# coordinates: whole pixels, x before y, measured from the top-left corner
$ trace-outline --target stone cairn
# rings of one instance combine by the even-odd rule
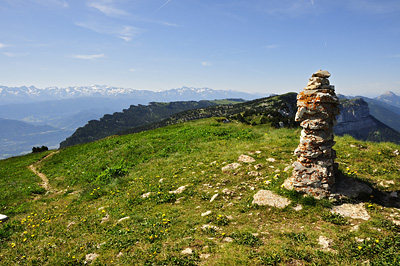
[[[302,123],[299,125],[303,128],[300,139],[300,143],[294,153],[298,157],[297,161],[293,163],[293,172],[292,177],[285,182],[285,187],[320,198],[329,197],[334,190],[335,176],[338,166],[334,161],[336,157],[336,152],[331,148],[335,143],[334,141],[333,128],[336,123],[336,117],[339,113],[339,101],[335,93],[334,88],[329,82],[330,72],[320,70],[312,75],[306,88],[297,95],[297,104],[298,108],[295,120]]]

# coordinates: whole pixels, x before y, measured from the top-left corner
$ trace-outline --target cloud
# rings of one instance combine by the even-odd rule
[[[204,61],[200,63],[202,64],[200,65],[207,67],[212,65],[212,63],[210,62]]]
[[[20,54],[16,53],[7,52],[3,53],[5,56],[13,58],[11,57],[16,57],[25,56],[29,54],[27,53],[18,53]]]
[[[166,26],[177,27],[179,27],[179,25],[174,23],[171,23],[163,21],[160,23]]]
[[[268,45],[263,48],[267,49],[274,49],[279,47],[279,45],[273,44],[272,45]]]
[[[63,8],[68,8],[69,6],[69,5],[66,1],[58,0],[35,0],[33,1],[41,5],[46,6],[55,6]]]
[[[137,36],[141,34],[144,30],[131,26],[126,26],[118,25],[110,23],[88,22],[78,22],[80,23],[75,23],[75,25],[97,32],[97,33],[114,35],[117,37],[126,41],[130,41]]]
[[[0,49],[7,47],[8,45],[1,43],[0,44]]]
[[[128,14],[125,10],[119,9],[113,6],[112,5],[112,1],[110,0],[104,0],[102,1],[93,1],[89,3],[88,2],[88,6],[96,9],[101,12],[107,16],[115,17],[116,16],[124,16],[128,15]]]
[[[91,55],[75,55],[71,56],[74,58],[81,59],[89,60],[93,60],[101,58],[103,58],[106,56],[103,54],[93,54]]]
[[[124,26],[123,28],[119,30],[117,34],[118,38],[122,39],[128,42],[129,40],[130,42],[133,38],[134,37],[141,33],[141,31],[134,27],[130,26]]]
[[[137,72],[138,70],[139,69],[131,68],[130,67],[129,72]]]

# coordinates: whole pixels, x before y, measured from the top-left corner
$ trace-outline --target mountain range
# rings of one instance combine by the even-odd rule
[[[262,95],[228,90],[217,90],[206,88],[195,88],[185,87],[156,92],[152,91],[128,89],[116,87],[95,85],[87,87],[82,86],[63,88],[52,87],[41,89],[34,87],[12,87],[0,86],[0,127],[7,128],[8,123],[20,121],[20,130],[15,130],[6,137],[0,138],[0,159],[8,157],[28,153],[34,145],[42,144],[56,149],[60,142],[64,140],[74,132],[77,128],[82,127],[89,121],[99,119],[105,115],[120,111],[132,105],[147,104],[154,101],[162,102],[224,99],[233,97],[249,100],[258,98]],[[48,137],[48,130],[37,135],[35,126],[49,126],[53,128],[54,136]],[[19,141],[21,135],[30,135],[24,142]],[[264,96],[269,95],[267,92]]]
[[[63,88],[52,87],[41,89],[34,87],[12,87],[0,86],[0,127],[7,128],[9,124],[20,125],[0,139],[0,159],[29,152],[33,146],[40,146],[44,145],[55,148],[68,137],[73,135],[76,130],[85,126],[89,121],[106,120],[114,113],[118,113],[133,105],[146,105],[151,102],[193,101],[232,98],[241,98],[247,100],[253,100],[270,94],[263,95],[246,93],[228,90],[215,90],[207,88],[193,88],[185,87],[158,92],[150,91],[129,89],[116,87],[94,85],[96,86],[82,86]],[[400,115],[399,96],[390,91],[384,94],[374,99],[359,96],[368,104],[370,114],[379,121],[400,132]],[[150,120],[146,123],[134,125],[146,128],[150,124],[158,121]],[[129,132],[130,128],[125,128],[117,132],[111,133]],[[30,136],[25,141],[21,141],[21,136]],[[40,126],[48,126],[52,130],[48,130]],[[39,135],[36,129],[44,129]],[[355,98],[353,97],[340,96],[344,98]],[[173,112],[179,112],[184,110],[176,110]],[[161,120],[167,118],[163,116]],[[165,114],[173,114],[168,112]]]
[[[0,105],[49,101],[87,97],[115,99],[130,99],[132,104],[146,104],[153,101],[175,101],[179,100],[183,101],[194,100],[222,99],[227,98],[234,98],[253,99],[264,96],[269,95],[269,93],[261,94],[255,94],[229,90],[216,90],[208,88],[201,88],[185,87],[159,91],[139,90],[134,89],[99,85],[93,85],[91,86],[80,86],[63,88],[51,87],[40,89],[33,86],[28,87],[24,86],[18,87],[12,87],[0,86]]]

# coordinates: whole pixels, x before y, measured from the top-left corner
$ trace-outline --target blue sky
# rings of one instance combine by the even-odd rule
[[[146,90],[163,90],[185,86],[235,90],[251,92],[278,93],[302,90],[312,73],[320,69],[328,70],[332,74],[331,83],[335,86],[338,94],[371,96],[381,94],[389,89],[400,95],[400,0],[186,0],[0,0],[0,85],[9,86],[33,85],[40,88],[54,86],[63,87],[99,84]]]

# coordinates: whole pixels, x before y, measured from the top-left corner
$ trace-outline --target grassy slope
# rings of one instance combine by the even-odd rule
[[[291,174],[283,170],[295,159],[292,154],[298,143],[300,130],[274,129],[265,125],[253,126],[235,123],[219,124],[212,118],[185,123],[136,134],[109,138],[96,142],[63,149],[45,161],[40,170],[47,175],[52,186],[62,192],[58,194],[43,195],[34,201],[28,194],[17,200],[20,205],[24,200],[29,208],[1,210],[13,220],[0,226],[0,265],[22,264],[33,265],[83,265],[87,254],[96,253],[100,255],[91,265],[278,265],[283,264],[358,265],[367,260],[374,264],[399,261],[398,250],[400,246],[399,227],[390,222],[390,215],[400,215],[399,211],[379,206],[372,198],[365,203],[372,218],[368,221],[350,220],[329,215],[330,202],[301,196],[281,189],[281,183]],[[349,175],[358,177],[378,186],[381,180],[395,180],[387,190],[399,190],[399,159],[392,154],[400,146],[388,143],[359,142],[349,137],[339,137],[336,146],[341,170]],[[252,197],[260,189],[270,189],[291,199],[291,205],[284,209],[251,205]],[[31,155],[0,161],[2,169],[10,169],[6,176],[16,176],[23,171],[32,184],[39,181],[26,170],[26,166],[41,158]],[[220,167],[233,162],[242,154],[251,154],[256,151],[262,151],[252,155],[257,162],[249,164],[242,163],[242,167],[232,172],[223,173]],[[339,253],[321,251],[318,241],[320,234],[334,240],[332,248]],[[16,187],[4,181],[2,172],[1,187],[16,193]],[[167,193],[185,185],[187,190],[180,194]],[[180,252],[189,247],[194,251],[192,255],[184,255]],[[200,229],[205,224],[216,225],[218,229]],[[248,171],[257,171],[261,173],[260,177],[249,176]],[[371,238],[359,244],[354,237]],[[296,212],[292,207],[303,204],[303,210]],[[14,199],[6,198],[12,206],[18,202]],[[146,192],[153,192],[148,198],[141,197]],[[233,238],[233,242],[223,241],[226,236]],[[225,195],[223,189],[232,191],[232,195]],[[255,170],[255,164],[262,164],[262,169]],[[214,201],[209,201],[214,194],[220,194]],[[359,225],[359,230],[352,232],[353,225]],[[209,216],[200,216],[207,211],[212,211]],[[276,158],[275,162],[267,162],[267,158]],[[210,254],[208,259],[200,259],[206,254]],[[119,222],[123,217],[131,217]]]

